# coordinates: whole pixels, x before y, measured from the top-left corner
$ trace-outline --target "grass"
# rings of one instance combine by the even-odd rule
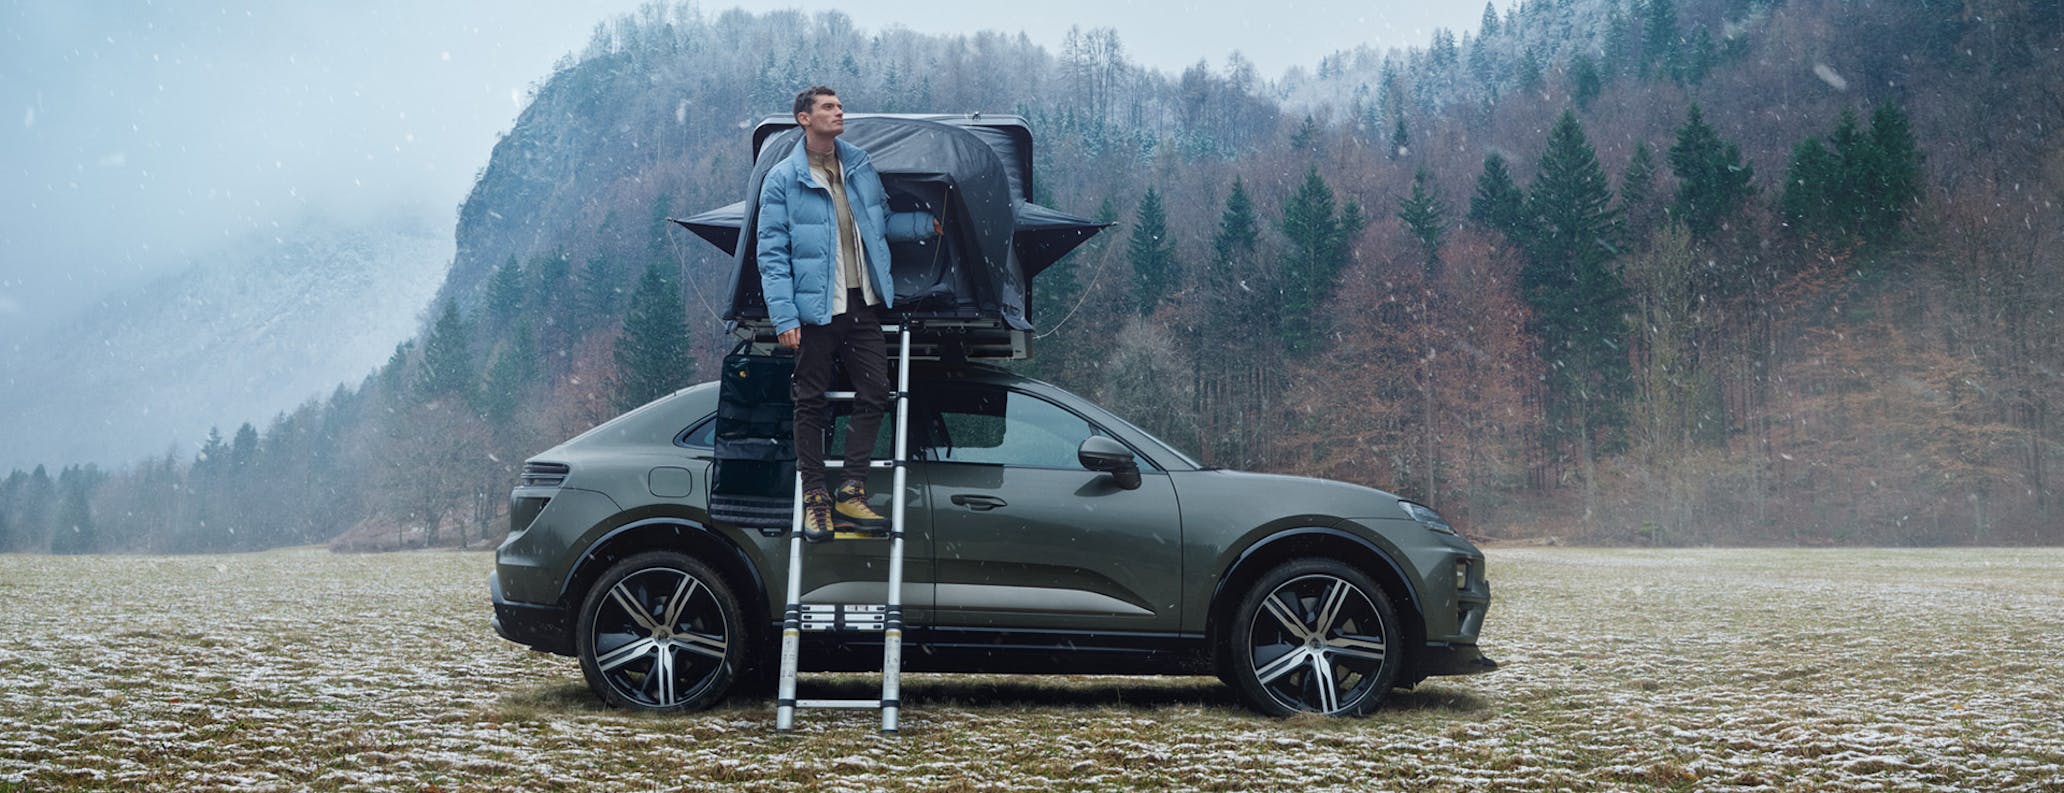
[[[0,557],[9,602],[0,623],[0,790],[742,790],[755,791],[1256,790],[2064,790],[2064,550],[1601,550],[1550,548],[1493,550],[1490,570],[1496,595],[1483,646],[1506,667],[1488,676],[1428,681],[1364,720],[1268,719],[1249,714],[1213,679],[908,675],[902,735],[880,738],[873,712],[803,712],[795,736],[774,735],[771,703],[739,700],[699,714],[663,717],[605,709],[585,690],[572,660],[532,653],[497,639],[486,627],[487,554],[449,551],[352,557],[307,549],[212,557]],[[812,676],[813,695],[867,696],[871,675]]]

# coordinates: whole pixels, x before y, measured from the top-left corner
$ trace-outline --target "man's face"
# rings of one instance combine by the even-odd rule
[[[809,112],[797,115],[798,122],[810,135],[821,138],[834,137],[843,132],[843,106],[836,95],[820,95],[815,97],[813,109]]]

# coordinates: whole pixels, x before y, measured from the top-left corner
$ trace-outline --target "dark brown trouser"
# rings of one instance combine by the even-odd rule
[[[830,421],[829,403],[825,396],[832,383],[834,358],[842,362],[856,392],[846,434],[841,481],[865,481],[878,430],[889,399],[885,341],[874,307],[866,304],[859,290],[848,290],[846,313],[835,316],[829,325],[801,325],[802,337],[791,386],[794,409],[794,446],[804,489],[827,488],[824,464],[824,445]]]

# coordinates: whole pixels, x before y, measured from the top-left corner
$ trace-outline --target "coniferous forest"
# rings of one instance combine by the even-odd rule
[[[2064,540],[2064,316],[2064,11],[2052,0],[1522,0],[1465,34],[1436,30],[1423,49],[1339,52],[1271,81],[1235,55],[1169,74],[1140,69],[1110,29],[1075,29],[1056,52],[996,32],[951,36],[858,29],[841,13],[755,15],[657,3],[605,26],[540,82],[458,213],[457,259],[424,328],[376,372],[292,410],[132,464],[15,471],[0,482],[0,550],[188,552],[323,542],[349,549],[491,544],[505,532],[504,499],[524,458],[670,390],[710,379],[729,342],[717,317],[731,261],[665,220],[737,201],[751,164],[746,130],[812,83],[835,86],[851,112],[991,112],[1026,116],[1038,137],[1035,186],[1040,203],[1118,223],[1034,282],[1035,357],[1020,368],[1096,399],[1213,465],[1345,479],[1435,505],[1471,536],[1624,544],[2053,544]]]

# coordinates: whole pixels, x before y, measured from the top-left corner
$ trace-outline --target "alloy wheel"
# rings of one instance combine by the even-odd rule
[[[590,624],[594,669],[615,694],[636,707],[666,710],[699,700],[723,677],[728,651],[737,637],[718,593],[688,571],[662,566],[636,570],[614,582],[599,600]]]
[[[1391,620],[1363,588],[1343,578],[1321,572],[1293,578],[1275,587],[1253,611],[1246,648],[1256,684],[1280,707],[1294,711],[1335,714],[1355,712],[1377,688],[1390,653]]]

